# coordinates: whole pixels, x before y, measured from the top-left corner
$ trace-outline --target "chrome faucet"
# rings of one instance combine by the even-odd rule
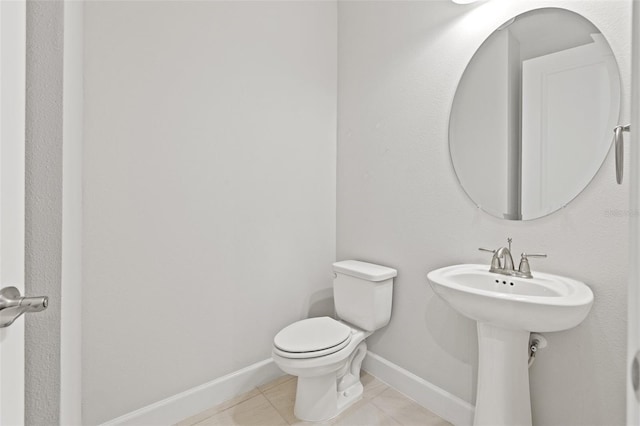
[[[494,255],[494,256],[498,261],[502,260],[502,271],[514,271],[514,265],[512,256],[509,248],[505,247],[501,247],[503,248],[498,249]]]
[[[547,257],[547,254],[532,254],[522,253],[518,270],[515,270],[511,251],[511,246],[512,238],[507,238],[508,247],[502,247],[496,250],[481,248],[479,250],[493,253],[493,255],[489,272],[524,278],[532,278],[528,257]]]

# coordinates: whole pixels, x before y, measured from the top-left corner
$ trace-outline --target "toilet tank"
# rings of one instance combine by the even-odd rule
[[[334,300],[337,314],[339,318],[366,331],[374,331],[387,325],[390,321],[392,302],[393,278],[398,274],[395,269],[370,263],[353,260],[347,260],[334,263],[333,268],[335,273],[334,284]]]

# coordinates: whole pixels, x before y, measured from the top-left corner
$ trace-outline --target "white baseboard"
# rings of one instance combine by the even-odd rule
[[[232,373],[117,418],[103,424],[102,426],[150,426],[171,425],[196,414],[279,377],[285,374],[269,359],[254,364]],[[470,426],[473,422],[474,407],[467,402],[375,354],[368,352],[363,363],[363,369],[441,417],[457,426]]]
[[[103,426],[117,426],[171,425],[221,403],[285,374],[269,359],[254,364],[232,373],[150,405],[107,422]]]
[[[379,356],[369,351],[363,363],[362,368],[369,373],[407,396],[444,419],[457,426],[469,426],[473,424],[474,406],[469,403]]]

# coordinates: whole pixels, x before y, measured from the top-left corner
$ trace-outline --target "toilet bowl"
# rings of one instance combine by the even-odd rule
[[[366,352],[365,338],[372,334],[328,317],[320,317],[300,321],[282,330],[275,338],[272,356],[277,365],[285,372],[298,377],[296,397],[294,412],[297,418],[307,421],[322,421],[332,418],[361,398],[363,388],[359,378],[361,364]],[[306,336],[298,335],[301,340],[305,340],[306,352],[292,351],[299,348],[292,344],[295,333],[290,329],[294,326],[301,331],[307,331]],[[321,333],[324,326],[336,334]],[[318,334],[323,334],[324,340],[318,338]],[[338,332],[341,328],[346,334]]]
[[[395,269],[358,261],[343,261],[334,264],[334,297],[339,320],[328,317],[309,318],[294,323],[281,330],[274,338],[272,357],[277,365],[285,372],[298,377],[294,415],[303,421],[323,421],[335,417],[362,397],[363,387],[360,378],[361,365],[367,350],[365,339],[376,330],[387,325],[390,320],[393,278],[397,273]]]

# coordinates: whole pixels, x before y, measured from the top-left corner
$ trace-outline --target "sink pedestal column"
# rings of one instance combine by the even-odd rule
[[[477,393],[474,421],[474,426],[532,426],[529,384],[528,357],[529,331],[511,330],[498,327],[485,323],[477,322],[478,333],[479,355]]]

